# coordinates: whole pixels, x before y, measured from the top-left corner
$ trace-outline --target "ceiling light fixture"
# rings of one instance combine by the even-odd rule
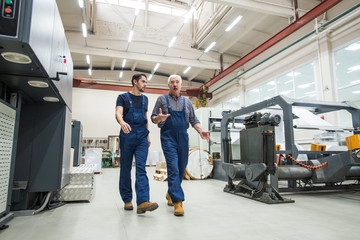
[[[86,60],[87,64],[90,64],[90,56],[88,55],[86,55]]]
[[[119,75],[119,78],[122,78],[123,74],[122,70]]]
[[[150,81],[153,76],[152,73],[148,78],[147,80]]]
[[[205,50],[204,52],[207,53],[208,52],[215,46],[216,42],[212,42]]]
[[[82,8],[84,7],[84,3],[83,0],[79,0],[78,2],[81,9]]]
[[[185,74],[192,68],[190,66],[186,68],[183,72]]]
[[[87,28],[85,23],[82,23],[82,32],[85,39],[87,36]]]
[[[155,67],[154,68],[154,72],[157,70],[160,65],[160,63],[157,63]]]
[[[36,80],[32,80],[28,81],[28,84],[33,87],[42,88],[47,88],[49,86],[47,82],[40,81]]]
[[[122,68],[124,68],[126,64],[126,59],[123,59],[122,64]]]
[[[231,30],[242,18],[242,16],[238,16],[226,29],[225,31],[227,32]]]
[[[92,72],[91,68],[88,68],[88,73],[91,77],[92,74]]]
[[[133,30],[130,30],[129,36],[128,39],[129,44],[131,42],[133,37],[133,32],[134,34]]]
[[[168,46],[168,48],[171,48],[176,40],[177,38],[178,37],[174,36]]]

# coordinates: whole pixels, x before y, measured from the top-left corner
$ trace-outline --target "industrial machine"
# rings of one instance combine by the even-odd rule
[[[62,23],[55,0],[0,0],[0,90],[0,114],[4,123],[0,129],[2,136],[6,134],[6,139],[1,142],[1,155],[6,154],[6,160],[1,162],[2,167],[0,171],[0,228],[13,216],[9,211],[29,210],[28,214],[35,214],[33,209],[39,203],[49,199],[49,193],[58,190],[69,183],[71,127],[72,84],[73,65]]]
[[[228,182],[224,189],[224,191],[267,203],[285,203],[294,201],[283,197],[280,192],[288,192],[327,189],[360,188],[359,182],[360,178],[360,109],[348,102],[337,103],[331,102],[309,101],[295,100],[282,96],[278,96],[224,115],[221,124],[221,137],[222,141],[221,152],[222,166],[228,177]],[[319,129],[331,132],[338,131],[349,131],[351,136],[347,139],[349,148],[346,150],[326,151],[320,148],[307,151],[299,150],[295,142],[294,127],[305,129],[315,129],[315,126],[300,126],[294,125],[295,116],[293,112],[293,107],[304,107],[316,114],[321,114],[343,110],[351,113],[353,128],[325,127],[318,126]],[[240,118],[246,127],[240,133],[240,145],[241,157],[240,162],[233,161],[231,154],[231,141],[228,124]],[[281,116],[270,112],[260,113],[266,111],[276,110],[282,112],[283,117],[285,141],[285,150],[276,150],[275,128],[281,121]],[[300,154],[305,154],[308,160],[302,161],[297,159]],[[280,188],[279,181],[287,181],[287,186]],[[277,161],[276,154],[284,157],[285,161]],[[348,179],[357,180],[357,183],[344,183]]]
[[[82,125],[80,121],[73,120],[72,122],[71,139],[71,146],[74,150],[73,163],[73,167],[80,166],[81,162],[82,150]]]

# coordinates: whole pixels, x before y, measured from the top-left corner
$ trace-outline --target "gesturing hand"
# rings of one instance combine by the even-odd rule
[[[201,132],[200,133],[200,137],[203,139],[208,141],[209,143],[211,140],[209,135],[210,131],[203,131]]]
[[[160,121],[161,122],[167,121],[165,120],[171,115],[169,114],[162,114],[162,110],[160,107],[159,111],[159,115],[157,116]]]
[[[125,134],[128,134],[131,130],[131,129],[130,125],[125,122],[122,124],[121,123],[121,128]]]

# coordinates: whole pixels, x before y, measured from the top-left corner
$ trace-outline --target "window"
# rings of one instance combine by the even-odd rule
[[[245,101],[247,106],[251,105],[258,102],[265,100],[278,95],[282,95],[290,98],[303,99],[317,99],[316,82],[314,64],[315,61],[305,64],[290,71],[280,75],[258,86],[248,90],[245,94]]]
[[[334,61],[335,81],[337,92],[337,101],[350,101],[360,107],[360,40],[350,44],[335,51],[334,52]],[[342,126],[352,126],[351,115],[344,111],[338,116]]]

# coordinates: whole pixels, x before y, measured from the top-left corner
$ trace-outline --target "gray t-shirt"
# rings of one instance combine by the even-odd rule
[[[189,122],[193,127],[196,123],[200,123],[196,116],[194,112],[194,109],[189,99],[185,98],[185,115],[187,123],[187,128],[189,128]],[[168,114],[169,113],[166,101],[165,95],[160,95],[162,96],[159,96],[155,104],[151,117],[156,116],[159,114],[159,110],[161,107],[163,115],[164,114]],[[184,97],[180,95],[181,96],[177,99],[172,95],[170,93],[168,94],[169,98],[170,107],[171,107],[173,111],[182,111],[183,109],[183,99]],[[161,128],[165,123],[166,122],[159,122],[157,127]]]

